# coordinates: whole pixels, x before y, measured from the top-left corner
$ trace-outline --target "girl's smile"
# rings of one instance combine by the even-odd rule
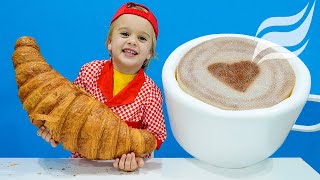
[[[125,56],[129,58],[133,57],[137,55],[138,55],[138,51],[137,53],[135,50],[128,48],[126,48],[121,51],[124,52]]]

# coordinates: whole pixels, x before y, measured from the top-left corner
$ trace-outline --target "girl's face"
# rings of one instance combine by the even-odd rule
[[[150,22],[142,17],[130,14],[124,14],[114,21],[113,23],[116,23],[113,31],[111,37],[107,43],[107,49],[111,52],[112,60],[114,68],[120,72],[127,74],[136,74],[142,66],[145,60],[152,57],[151,47],[152,49],[152,41],[151,36],[153,32],[153,28]]]

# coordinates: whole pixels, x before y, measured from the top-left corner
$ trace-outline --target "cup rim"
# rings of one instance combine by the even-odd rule
[[[268,45],[273,46],[280,46],[276,44],[266,40],[251,36],[242,34],[212,34],[199,37],[191,40],[183,44],[178,47],[170,54],[165,63],[163,67],[162,74],[162,81],[166,96],[168,92],[178,101],[186,105],[192,106],[192,108],[206,112],[210,114],[214,113],[217,117],[220,115],[224,117],[236,118],[243,117],[249,117],[251,116],[256,117],[260,115],[264,115],[267,113],[271,113],[275,115],[279,113],[288,112],[301,106],[303,107],[306,102],[310,92],[311,80],[310,73],[308,69],[301,59],[293,54],[292,52],[287,49],[283,47],[279,47],[281,50],[281,52],[289,53],[296,57],[289,60],[288,61],[293,69],[296,77],[295,85],[293,90],[291,96],[287,98],[279,103],[273,106],[265,108],[244,110],[236,111],[232,110],[228,110],[222,109],[206,103],[202,101],[197,99],[186,93],[181,89],[176,80],[175,75],[176,68],[181,59],[188,50],[197,45],[207,40],[223,37],[227,37],[244,38],[256,41],[260,40]]]

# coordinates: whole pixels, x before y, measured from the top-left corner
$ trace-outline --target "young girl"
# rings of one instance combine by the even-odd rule
[[[95,60],[84,65],[74,83],[88,92],[92,94],[95,98],[104,103],[115,113],[119,115],[130,127],[146,129],[152,133],[157,141],[157,150],[166,138],[166,132],[164,118],[162,110],[162,103],[163,99],[160,90],[152,80],[142,71],[148,67],[151,58],[155,56],[155,51],[156,41],[158,34],[158,26],[156,18],[148,8],[140,4],[130,3],[126,3],[118,10],[112,19],[106,43],[107,48],[111,56],[111,60]],[[140,157],[135,157],[133,152],[128,154],[123,154],[121,158],[114,161],[113,166],[124,171],[133,171],[144,165],[144,159]],[[52,135],[46,127],[41,127],[36,133],[48,142],[55,148],[59,143],[51,139]],[[71,158],[83,157],[79,153],[73,152]]]

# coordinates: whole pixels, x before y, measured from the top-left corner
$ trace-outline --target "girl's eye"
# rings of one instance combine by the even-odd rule
[[[127,37],[128,36],[130,35],[126,32],[121,32],[120,34],[123,36]]]
[[[143,41],[147,41],[148,40],[144,37],[140,36],[139,39],[139,40]]]

